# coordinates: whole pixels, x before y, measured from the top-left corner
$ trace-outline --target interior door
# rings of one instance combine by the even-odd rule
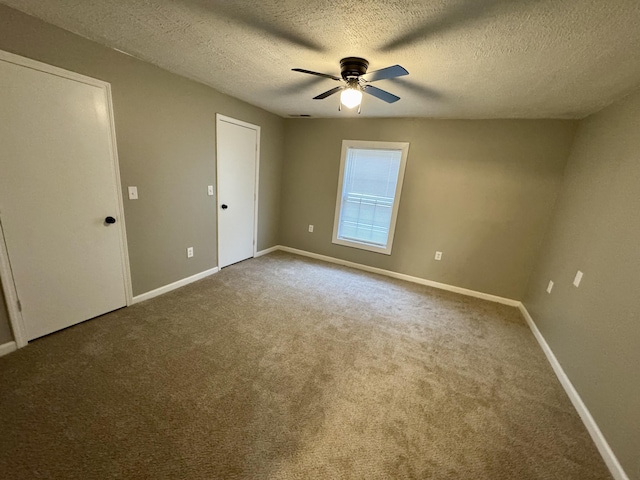
[[[31,340],[126,305],[126,281],[125,258],[116,163],[114,159],[109,97],[106,85],[85,83],[78,74],[73,79],[39,70],[37,62],[31,62],[28,67],[19,64],[19,57],[3,54],[0,58],[0,213],[9,260],[20,305],[27,339]]]
[[[217,171],[218,193],[218,263],[221,268],[254,256],[256,178],[258,155],[259,127],[218,115],[217,120]]]

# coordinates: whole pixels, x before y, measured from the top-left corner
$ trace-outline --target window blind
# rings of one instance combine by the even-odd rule
[[[350,240],[383,247],[387,245],[402,155],[402,150],[368,149],[350,147],[347,152],[344,170],[344,178],[340,216],[338,227],[338,238],[344,240]]]

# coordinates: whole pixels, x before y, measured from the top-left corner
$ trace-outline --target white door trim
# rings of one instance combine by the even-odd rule
[[[114,118],[111,85],[103,81],[106,94],[111,136],[111,141],[110,150],[114,170],[116,194],[120,228],[120,247],[123,270],[123,275],[125,286],[126,306],[131,306],[133,303],[133,296],[130,263],[128,252],[128,243],[127,238],[123,199],[123,195],[119,165],[119,160],[117,150],[116,132]]]
[[[0,212],[0,280],[12,329],[14,338],[17,348],[21,348],[27,345],[27,338],[22,316],[19,306],[17,291],[13,279],[13,275],[9,261],[2,224],[1,211]],[[4,308],[1,304],[0,308]]]
[[[70,71],[7,52],[0,50],[0,60],[17,65],[93,86],[101,89],[105,92],[110,126],[110,153],[116,186],[118,225],[121,233],[120,238],[120,249],[122,261],[125,292],[127,306],[132,304],[133,298],[129,257],[128,252],[123,200],[118,157],[111,90],[111,86],[109,83]],[[0,226],[0,273],[2,286],[4,293],[10,320],[17,347],[21,348],[27,345],[26,334],[22,316],[18,307],[18,300],[3,233]]]
[[[253,257],[255,257],[257,252],[258,216],[259,202],[258,204],[259,192],[260,143],[261,134],[261,127],[256,125],[216,113],[216,224],[216,231],[217,235],[216,244],[216,249],[219,267],[219,233],[220,231],[219,212],[217,207],[219,199],[218,199],[220,180],[218,165],[219,152],[217,134],[219,130],[218,126],[222,121],[251,129],[256,130],[256,152],[255,173],[254,196],[254,227],[253,250]]]

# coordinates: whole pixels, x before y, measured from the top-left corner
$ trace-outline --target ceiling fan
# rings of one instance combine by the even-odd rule
[[[331,79],[337,81],[344,82],[342,86],[335,87],[315,97],[314,100],[319,100],[324,99],[338,92],[342,92],[340,99],[341,101],[339,111],[342,105],[348,108],[358,107],[359,114],[362,97],[362,92],[367,93],[388,103],[393,103],[401,99],[400,97],[371,85],[372,82],[408,75],[408,71],[399,65],[395,65],[367,73],[369,62],[365,59],[357,57],[347,57],[340,60],[341,72],[341,77],[297,68],[291,69],[294,71],[318,76]]]

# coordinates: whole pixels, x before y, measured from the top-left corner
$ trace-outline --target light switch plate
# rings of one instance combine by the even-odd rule
[[[138,195],[137,186],[129,186],[128,189],[129,200],[134,200],[138,199]]]
[[[579,270],[578,270],[574,279],[573,284],[575,287],[579,287],[580,284],[583,276],[583,272],[582,272]]]
[[[213,185],[208,185],[207,189],[207,193],[209,196],[213,196],[214,194],[214,189]]]
[[[309,233],[313,233],[314,229],[314,225],[311,225],[311,223],[308,227],[308,231]]]

